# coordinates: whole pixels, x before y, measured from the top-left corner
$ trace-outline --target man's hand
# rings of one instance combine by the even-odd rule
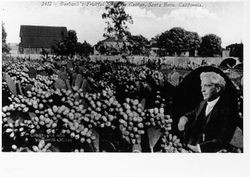
[[[187,147],[189,148],[194,152],[198,152],[196,153],[201,152],[200,148],[198,144],[196,146],[188,144]]]
[[[188,119],[184,116],[182,116],[182,118],[181,116],[179,120],[178,127],[179,131],[184,131],[186,123],[187,123]]]

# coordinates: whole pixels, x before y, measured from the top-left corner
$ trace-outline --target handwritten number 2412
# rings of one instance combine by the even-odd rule
[[[42,1],[42,6],[51,6],[52,4],[52,2],[48,1],[44,1],[43,3]]]

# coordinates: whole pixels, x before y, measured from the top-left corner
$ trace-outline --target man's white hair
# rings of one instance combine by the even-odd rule
[[[208,78],[212,83],[221,87],[221,88],[225,88],[226,83],[225,80],[221,75],[214,72],[202,72],[200,75],[200,77],[201,81],[205,79],[206,78]]]

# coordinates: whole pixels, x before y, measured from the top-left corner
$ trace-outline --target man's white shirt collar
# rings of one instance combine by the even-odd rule
[[[210,113],[213,108],[218,101],[220,97],[216,98],[215,100],[211,101],[207,101],[206,112],[206,116]]]

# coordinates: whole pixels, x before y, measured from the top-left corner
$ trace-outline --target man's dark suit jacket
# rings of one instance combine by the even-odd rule
[[[220,98],[213,108],[211,112],[205,117],[206,101],[202,101],[196,109],[184,115],[188,118],[188,123],[186,124],[185,131],[185,137],[186,143],[195,145],[200,144],[201,152],[216,152],[226,147],[230,142],[233,136],[234,132],[236,128],[236,114],[234,110],[231,106],[227,105],[227,103]]]

